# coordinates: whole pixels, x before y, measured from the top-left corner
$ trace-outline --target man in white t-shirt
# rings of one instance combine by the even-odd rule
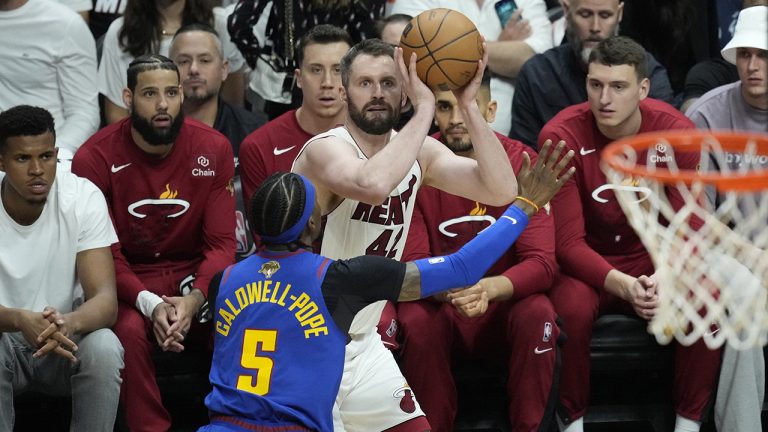
[[[513,82],[524,63],[535,54],[543,52],[553,47],[551,24],[548,18],[545,0],[515,0],[516,10],[503,25],[495,7],[497,0],[480,0],[476,1],[460,0],[401,0],[394,3],[392,14],[399,13],[415,16],[426,10],[436,8],[449,8],[460,12],[468,17],[477,27],[482,36],[486,39],[489,53],[488,69],[495,74],[491,82],[491,91],[498,103],[496,119],[490,126],[497,132],[507,136],[510,130],[512,118],[511,109],[514,93],[514,86]]]
[[[113,261],[110,247],[117,239],[108,214],[105,198],[93,184],[68,172],[57,173],[54,121],[50,113],[41,108],[22,105],[0,113],[0,239],[0,385],[0,430],[13,431],[14,413],[13,396],[30,389],[73,397],[71,431],[113,431],[121,384],[120,370],[123,366],[123,349],[115,334],[108,330],[117,317],[117,302]]]
[[[99,123],[98,93],[95,87],[97,67],[95,42],[86,24],[81,17],[65,6],[49,0],[0,0],[0,39],[2,45],[0,55],[0,111],[22,104],[44,107],[53,115],[57,128],[56,132],[60,159],[71,159],[75,151],[97,130]]]
[[[68,7],[75,12],[81,15],[86,22],[90,21],[89,20],[90,12],[93,8],[92,0],[54,0]]]

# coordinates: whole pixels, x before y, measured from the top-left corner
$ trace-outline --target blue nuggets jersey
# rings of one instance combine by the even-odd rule
[[[346,336],[334,323],[325,304],[321,286],[331,260],[304,250],[294,252],[280,252],[262,251],[227,269],[223,274],[215,305],[215,345],[210,377],[213,389],[204,401],[213,415],[232,416],[262,426],[303,425],[314,430],[333,431],[332,409],[342,377]]]

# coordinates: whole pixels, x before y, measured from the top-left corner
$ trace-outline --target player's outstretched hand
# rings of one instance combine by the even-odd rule
[[[561,141],[553,148],[551,140],[546,140],[541,150],[535,164],[532,168],[530,158],[527,153],[523,153],[523,165],[517,176],[519,196],[534,203],[540,208],[545,206],[550,200],[571,177],[575,171],[574,167],[564,170],[574,156],[573,150],[569,150],[565,155],[561,157],[563,151],[565,147],[565,142]]]
[[[452,90],[459,107],[464,108],[469,107],[476,103],[476,99],[488,61],[488,52],[487,45],[484,38],[482,38],[482,44],[483,56],[481,60],[478,60],[478,65],[476,73],[472,80],[460,88]]]

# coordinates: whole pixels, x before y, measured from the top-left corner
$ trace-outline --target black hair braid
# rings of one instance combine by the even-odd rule
[[[251,227],[259,236],[276,236],[282,233],[292,226],[300,219],[304,209],[306,192],[303,181],[297,174],[278,172],[266,179],[254,194],[251,200]],[[290,251],[294,251],[303,245],[297,242],[293,242],[287,245]]]

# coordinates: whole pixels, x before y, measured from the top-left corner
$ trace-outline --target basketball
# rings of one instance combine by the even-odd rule
[[[411,54],[415,52],[417,56],[417,76],[433,90],[446,91],[462,87],[473,78],[477,70],[477,63],[482,57],[483,53],[481,36],[472,21],[462,14],[454,10],[442,8],[437,8],[425,11],[413,18],[405,28],[401,37],[400,45],[403,50],[403,59],[406,65],[409,65]]]

